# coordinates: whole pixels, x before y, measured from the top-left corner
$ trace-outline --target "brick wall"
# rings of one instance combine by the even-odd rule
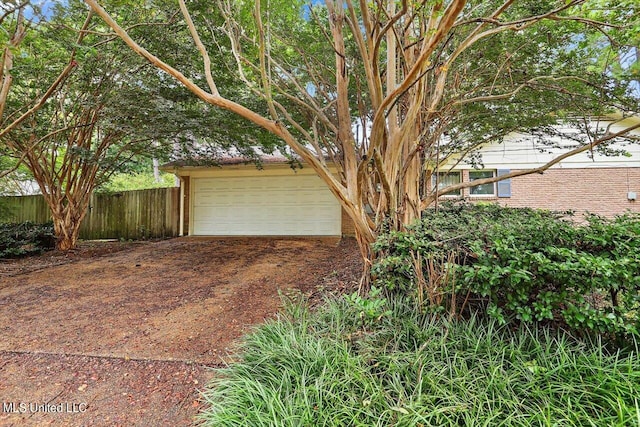
[[[587,211],[607,216],[612,216],[623,213],[628,210],[635,212],[640,212],[640,200],[632,201],[628,200],[627,195],[629,191],[636,192],[640,197],[640,167],[635,168],[601,168],[579,169],[551,169],[542,174],[535,174],[518,177],[511,180],[511,197],[507,198],[490,197],[486,198],[469,198],[469,200],[479,200],[496,201],[502,205],[514,207],[529,207],[553,210],[574,210],[578,215]],[[462,179],[468,179],[467,172]]]
[[[341,232],[343,236],[354,236],[355,234],[355,227],[353,222],[344,209],[341,209],[342,216],[341,221]]]
[[[549,170],[542,175],[538,174],[519,177],[511,180],[512,198],[499,199],[504,205],[516,207],[525,206],[536,207],[554,210],[574,210],[579,214],[587,211],[603,215],[610,216],[623,213],[628,210],[635,212],[640,212],[640,200],[632,201],[628,200],[627,195],[629,191],[635,192],[640,195],[640,168],[630,168],[557,169]]]
[[[495,196],[470,196],[468,188],[463,190],[463,196],[466,200],[496,202],[504,206],[517,207],[528,207],[561,211],[574,210],[578,216],[588,211],[589,212],[607,216],[613,216],[623,213],[627,210],[640,213],[640,167],[630,168],[551,169],[542,174],[534,174],[518,177],[511,180],[511,197],[505,198],[499,198]],[[354,235],[353,223],[343,210],[342,215],[342,235]],[[628,200],[627,195],[629,191],[634,192],[638,195],[639,199],[635,201]],[[469,170],[462,170],[462,180],[466,182],[469,178]],[[450,197],[444,196],[441,200],[457,199],[457,197]]]

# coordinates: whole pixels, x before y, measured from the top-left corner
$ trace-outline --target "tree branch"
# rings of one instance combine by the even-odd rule
[[[211,70],[211,61],[207,50],[201,40],[188,10],[186,7],[184,0],[179,0],[180,9],[187,23],[188,28],[203,59],[205,70],[205,76],[211,92],[215,96],[219,96],[219,93],[213,78]]]
[[[134,41],[112,17],[94,0],[85,0],[85,3],[91,7],[131,49],[158,68],[171,76],[199,98],[208,103],[241,116],[284,140],[301,158],[309,164],[327,184],[332,193],[341,200],[347,201],[347,190],[318,159],[302,144],[291,135],[286,128],[276,121],[267,119],[246,107],[223,97],[206,92],[179,71],[154,55]]]
[[[67,65],[48,89],[40,98],[37,103],[11,123],[0,131],[0,138],[1,138],[45,105],[48,100],[56,91],[61,84],[62,84],[77,65],[75,59],[78,48],[74,48],[71,54],[69,63]],[[88,27],[93,15],[93,12],[89,11],[75,44],[80,45],[86,34],[84,32]]]

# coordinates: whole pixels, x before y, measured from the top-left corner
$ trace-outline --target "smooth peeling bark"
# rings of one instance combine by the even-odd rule
[[[84,194],[78,198],[72,195],[60,197],[56,197],[49,194],[43,194],[46,201],[52,214],[52,218],[56,240],[56,249],[63,251],[67,251],[76,248],[78,241],[82,222],[88,211],[91,191],[88,196]]]
[[[272,26],[275,9],[267,10],[265,3],[255,4],[252,23],[243,22],[232,0],[217,2],[226,24],[220,27],[228,36],[233,59],[248,90],[266,102],[269,113],[261,114],[222,96],[211,74],[211,58],[198,34],[201,27],[191,18],[185,0],[177,0],[193,39],[193,48],[200,53],[208,88],[200,87],[184,74],[141,46],[94,0],[84,0],[131,49],[168,74],[203,101],[241,116],[279,137],[315,171],[338,200],[352,221],[367,273],[376,255],[370,249],[381,229],[402,230],[420,217],[421,212],[437,200],[439,194],[431,188],[431,175],[459,153],[464,157],[486,142],[483,135],[488,134],[496,140],[513,131],[540,126],[538,117],[548,117],[548,125],[555,119],[542,107],[515,125],[508,123],[500,126],[494,134],[480,126],[477,138],[463,134],[472,146],[461,144],[453,154],[440,149],[443,136],[473,127],[473,118],[493,124],[494,120],[481,110],[464,109],[470,105],[489,106],[533,90],[552,92],[554,100],[574,89],[560,86],[566,83],[591,85],[569,69],[569,75],[536,75],[538,65],[519,74],[518,69],[544,58],[518,58],[522,46],[510,46],[508,41],[540,22],[543,32],[531,32],[531,43],[541,43],[557,52],[555,32],[567,37],[568,28],[559,30],[547,24],[568,21],[586,23],[567,9],[587,2],[578,0],[528,9],[510,0],[471,7],[463,0],[420,2],[395,1],[325,0],[326,16],[310,11],[310,19],[299,24],[321,25],[320,37],[311,41],[325,44],[305,52],[305,46],[287,46],[301,57],[298,63],[289,54],[278,56],[278,43],[270,44],[272,40],[291,42],[290,27],[281,34]],[[485,180],[456,184],[441,190],[439,195],[454,190],[515,177],[514,173]],[[293,110],[277,101],[284,98],[303,109],[311,124],[294,118]],[[605,135],[567,153],[573,155],[620,135]],[[329,153],[339,170],[339,179],[326,166],[324,158]],[[579,88],[570,93],[575,100],[591,93]],[[310,80],[315,85],[316,97],[304,90]],[[546,167],[517,172],[517,176],[544,171]],[[361,124],[362,134],[354,132],[355,122]],[[301,31],[300,40],[312,37]],[[560,110],[568,103],[556,101]],[[482,15],[474,16],[474,10],[482,10]],[[513,51],[498,52],[505,46]],[[241,48],[245,43],[255,50]],[[518,102],[532,102],[530,97]],[[588,111],[579,106],[574,111]],[[291,70],[298,69],[302,78]]]
[[[53,220],[54,226],[54,230],[56,237],[56,249],[62,251],[67,251],[75,248],[78,242],[81,220],[80,221],[64,218],[58,218],[54,217]]]

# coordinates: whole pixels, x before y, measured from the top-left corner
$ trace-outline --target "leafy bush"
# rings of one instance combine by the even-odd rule
[[[156,182],[152,172],[140,172],[138,173],[119,173],[115,174],[106,182],[101,185],[97,190],[97,192],[106,193],[128,191],[145,189],[175,187],[175,176],[168,173],[162,173],[160,177],[160,182]]]
[[[19,224],[0,224],[0,258],[5,258],[18,257],[41,252],[55,247],[55,237],[52,223],[44,224],[37,224],[26,222]]]
[[[331,302],[312,314],[298,306],[277,320],[268,322],[246,337],[240,353],[231,365],[218,371],[203,395],[210,406],[200,417],[206,426],[437,426],[486,425],[516,426],[587,425],[630,426],[640,424],[640,400],[637,393],[640,380],[640,360],[637,346],[609,355],[597,342],[579,341],[546,330],[500,327],[495,320],[482,321],[475,317],[467,321],[449,322],[415,310],[412,304],[397,297],[385,302],[381,310],[389,313],[364,326],[360,320],[361,305],[347,299]],[[382,299],[378,296],[370,302],[377,306]]]
[[[480,301],[488,314],[503,323],[512,321],[552,323],[578,331],[609,333],[622,337],[637,334],[640,328],[640,215],[629,214],[610,220],[592,215],[588,216],[586,224],[576,225],[562,214],[530,209],[503,208],[493,205],[448,205],[429,213],[407,233],[393,233],[380,237],[373,249],[385,254],[373,267],[373,273],[377,284],[391,290],[412,293],[416,290],[433,288],[433,280],[446,272],[454,279],[439,286],[438,292],[447,295],[464,295],[458,301]],[[422,259],[435,262],[439,269],[434,274],[434,262],[415,262]],[[449,296],[447,309],[456,310]]]
[[[6,198],[0,196],[0,222],[3,222],[9,219],[13,213],[13,207],[8,204]]]
[[[372,325],[379,321],[383,316],[387,316],[391,314],[391,312],[385,308],[387,302],[386,298],[381,297],[381,289],[373,287],[370,291],[367,297],[363,297],[357,291],[350,295],[345,295],[345,300],[354,308],[358,311],[358,317],[360,320],[362,326],[366,328],[367,326]]]

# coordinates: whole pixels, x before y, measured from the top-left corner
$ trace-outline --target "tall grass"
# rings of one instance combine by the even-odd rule
[[[246,337],[237,362],[217,372],[204,394],[210,406],[200,419],[204,425],[223,426],[640,426],[640,363],[637,346],[611,353],[597,342],[577,341],[566,336],[530,329],[508,330],[492,322],[473,318],[467,321],[438,320],[415,311],[412,303],[399,300],[385,303],[384,316],[365,320],[357,305],[347,300],[332,301],[313,314],[298,306],[293,306],[279,319],[265,324]]]

